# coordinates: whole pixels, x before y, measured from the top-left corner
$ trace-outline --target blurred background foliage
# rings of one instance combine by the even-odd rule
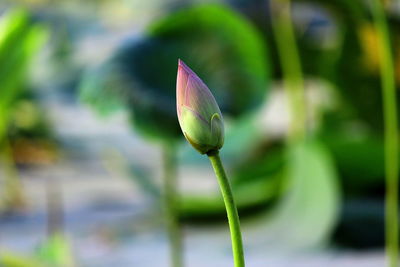
[[[5,211],[8,209],[7,205],[14,205],[19,206],[23,205],[22,195],[14,162],[14,151],[9,147],[17,143],[26,141],[25,146],[19,148],[25,150],[37,140],[49,138],[47,126],[40,116],[40,109],[35,100],[34,95],[29,89],[29,84],[26,78],[29,66],[33,58],[45,41],[47,34],[46,29],[40,25],[35,25],[30,17],[25,11],[16,9],[2,16],[0,23],[0,61],[2,62],[0,68],[0,75],[2,83],[0,94],[0,149],[1,155],[4,160],[4,173],[1,177],[2,189],[2,201],[0,201],[0,210]],[[21,151],[22,158],[29,155],[25,151]]]
[[[377,34],[372,22],[370,7],[366,1],[324,0],[292,0],[293,23],[306,90],[307,138],[300,144],[287,143],[288,115],[282,69],[273,29],[270,1],[253,0],[199,1],[139,1],[133,0],[71,1],[27,0],[23,1],[3,1],[0,5],[0,139],[2,159],[0,170],[0,210],[5,216],[27,206],[24,191],[18,175],[33,166],[45,168],[59,161],[79,162],[81,158],[71,159],[81,147],[60,133],[65,117],[56,117],[64,110],[74,110],[71,121],[79,121],[88,107],[96,112],[101,125],[106,125],[120,114],[124,114],[131,136],[150,146],[154,143],[177,143],[180,184],[192,183],[194,188],[180,187],[179,217],[185,225],[216,225],[225,219],[225,210],[218,190],[195,190],[211,180],[203,160],[185,145],[176,117],[175,84],[178,57],[184,60],[209,86],[221,108],[227,126],[226,143],[221,154],[227,163],[248,243],[263,246],[273,242],[277,249],[288,250],[340,246],[344,248],[382,248],[384,241],[383,201],[384,197],[384,167],[382,105],[377,47]],[[150,202],[151,209],[156,213],[161,193],[155,165],[147,168],[140,159],[154,160],[145,150],[132,148],[136,157],[124,157],[125,151],[117,149],[110,157],[129,179]],[[399,36],[400,10],[395,4],[386,6],[394,50],[398,86],[400,82]],[[90,136],[88,142],[100,135],[84,121],[73,124],[77,131]],[[72,258],[69,245],[54,245],[62,250]],[[4,261],[13,262],[13,254],[4,254]],[[18,263],[3,263],[7,266],[26,266]],[[40,262],[41,256],[31,256]],[[261,242],[257,236],[265,236]]]
[[[127,42],[113,54],[112,58],[99,67],[99,73],[94,72],[87,78],[89,82],[84,83],[82,89],[82,99],[90,103],[103,114],[113,107],[126,106],[132,113],[132,119],[135,129],[142,130],[145,134],[158,136],[162,138],[169,137],[181,138],[182,134],[176,119],[175,86],[177,58],[181,58],[196,70],[210,88],[219,88],[213,92],[224,114],[236,117],[260,105],[265,95],[268,76],[266,48],[260,35],[249,23],[237,14],[221,6],[212,5],[196,7],[177,12],[149,26],[149,30],[142,37]],[[108,102],[112,99],[119,98],[118,105],[114,101]],[[247,92],[246,97],[242,96],[244,87]]]

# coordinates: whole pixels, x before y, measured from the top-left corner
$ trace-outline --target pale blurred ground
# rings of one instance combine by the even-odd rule
[[[29,254],[45,237],[46,225],[45,206],[45,189],[46,179],[56,179],[60,182],[64,204],[67,234],[71,241],[79,266],[107,267],[114,266],[122,266],[159,267],[168,266],[168,249],[162,225],[162,216],[155,202],[144,195],[134,183],[127,178],[127,173],[109,166],[116,163],[110,158],[110,151],[119,151],[127,158],[153,171],[156,177],[160,177],[160,152],[158,146],[147,142],[137,136],[127,127],[126,119],[122,113],[106,120],[100,120],[90,111],[71,102],[62,102],[56,97],[49,97],[45,102],[45,106],[62,144],[65,148],[60,160],[55,165],[39,168],[22,169],[23,187],[27,202],[26,212],[0,219],[0,249]],[[247,267],[334,267],[373,267],[384,266],[384,251],[356,252],[330,247],[325,249],[299,252],[280,252],[274,249],[274,244],[265,244],[262,234],[257,235],[257,229],[262,229],[262,220],[256,224],[244,221],[243,226],[246,249]],[[184,228],[185,257],[186,267],[211,267],[232,266],[232,261],[228,229],[226,225],[206,226],[195,226],[191,225]],[[213,179],[198,179],[198,169],[184,166],[179,172],[190,178],[181,183],[181,190],[190,187],[216,188]],[[246,232],[251,232],[251,242],[246,242]],[[206,169],[201,175],[208,174],[212,177],[210,170]]]

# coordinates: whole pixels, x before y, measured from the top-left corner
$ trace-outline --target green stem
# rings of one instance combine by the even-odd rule
[[[304,82],[302,74],[300,59],[296,44],[296,40],[291,19],[291,9],[290,0],[281,0],[276,2],[271,2],[273,12],[272,17],[272,22],[274,35],[276,42],[283,75],[284,85],[288,99],[290,115],[289,136],[288,134],[289,141],[295,141],[304,137],[306,133],[306,118],[305,97]]]
[[[242,239],[240,227],[240,223],[239,218],[232,191],[229,181],[225,173],[218,151],[213,152],[208,154],[209,159],[212,165],[219,183],[221,192],[222,193],[226,209],[230,229],[234,262],[235,267],[245,267]]]
[[[46,181],[46,187],[47,221],[47,237],[50,238],[56,234],[64,232],[64,208],[62,196],[62,192],[60,186],[60,182],[54,177],[48,177]]]
[[[375,26],[378,34],[380,63],[381,83],[382,87],[384,116],[385,138],[385,163],[386,185],[385,215],[386,225],[386,251],[388,259],[388,266],[393,267],[398,267],[399,248],[398,203],[398,173],[399,169],[398,162],[398,136],[397,113],[396,92],[394,68],[393,57],[391,48],[389,31],[385,15],[384,7],[380,0],[372,0],[372,9]]]
[[[177,181],[177,171],[176,150],[173,145],[165,145],[163,150],[164,176],[164,199],[166,219],[167,231],[170,247],[170,261],[171,259],[170,267],[183,267],[182,244],[181,231],[179,223],[178,214],[178,197],[177,190],[178,186]]]
[[[6,195],[5,196],[5,203],[3,203],[7,209],[20,208],[24,206],[24,200],[23,195],[21,189],[21,183],[15,163],[13,158],[11,146],[8,137],[5,137],[0,145],[0,149],[3,153],[4,167],[5,176],[4,185]]]

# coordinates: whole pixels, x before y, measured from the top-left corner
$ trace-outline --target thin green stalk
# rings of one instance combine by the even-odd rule
[[[223,196],[224,201],[227,213],[228,220],[230,229],[234,262],[235,267],[245,267],[242,239],[240,227],[240,222],[231,187],[220,158],[218,151],[214,151],[208,154],[209,159],[212,165],[219,183],[220,189]]]
[[[384,125],[385,131],[385,163],[386,185],[385,215],[386,225],[386,252],[388,261],[387,266],[394,267],[398,267],[399,247],[398,192],[399,183],[398,178],[399,167],[398,162],[398,136],[397,113],[396,92],[394,68],[393,57],[391,47],[390,36],[385,14],[383,3],[379,0],[372,0],[372,9],[374,22],[378,35],[379,46],[380,66],[381,82],[383,98]]]
[[[46,193],[47,215],[47,235],[48,239],[49,239],[56,234],[63,233],[64,231],[64,208],[61,188],[60,187],[60,182],[54,177],[48,177],[46,181]]]
[[[178,216],[178,200],[177,187],[178,189],[177,180],[177,170],[176,151],[175,146],[171,145],[165,145],[163,153],[164,173],[164,199],[166,219],[168,239],[169,239],[170,251],[170,267],[183,267],[182,243],[181,232]]]
[[[275,2],[271,2],[273,11],[272,18],[272,22],[274,35],[277,45],[278,52],[281,63],[283,75],[284,85],[288,98],[290,117],[289,141],[295,141],[304,137],[306,133],[306,116],[304,84],[298,50],[296,45],[296,41],[291,18],[291,9],[290,0],[280,0]]]
[[[0,150],[2,150],[4,163],[4,169],[5,175],[4,186],[6,195],[5,196],[5,202],[1,204],[5,206],[4,208],[12,209],[13,208],[19,208],[24,206],[24,201],[23,194],[21,188],[22,188],[21,183],[15,163],[13,158],[11,146],[8,137],[4,137]]]

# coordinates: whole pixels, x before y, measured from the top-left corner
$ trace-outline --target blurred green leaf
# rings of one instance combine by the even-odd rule
[[[87,71],[81,84],[80,97],[81,101],[88,103],[102,116],[107,116],[117,111],[122,110],[125,108],[127,97],[125,90],[129,81],[123,77],[123,71],[118,68],[113,62],[107,62],[93,69]]]
[[[12,10],[3,15],[0,22],[0,78],[1,82],[0,97],[0,140],[4,136],[12,110],[14,101],[16,100],[23,87],[27,81],[27,72],[29,64],[33,57],[44,42],[47,36],[47,31],[40,25],[31,25],[28,14],[22,10]]]
[[[58,233],[56,233],[49,238],[45,243],[41,245],[35,256],[27,257],[19,255],[12,253],[8,253],[2,252],[0,255],[0,266],[9,267],[71,267],[75,266],[70,244],[65,237]]]
[[[47,263],[49,266],[60,267],[74,267],[74,260],[71,247],[67,239],[60,233],[56,233],[49,237],[49,238],[39,249],[37,253],[37,257],[43,262]]]
[[[0,266],[5,267],[48,267],[35,259],[36,258],[30,257],[26,257],[12,253],[6,252],[2,252],[0,255]]]
[[[166,82],[171,81],[175,84],[176,60],[181,57],[205,82],[209,86],[222,110],[231,115],[237,116],[253,109],[264,100],[264,96],[268,88],[269,63],[265,43],[260,34],[244,17],[223,5],[201,5],[196,7],[183,10],[173,14],[151,26],[150,31],[150,36],[159,40],[168,47],[161,55],[165,60],[157,69],[163,67],[168,67],[168,78],[162,80]],[[152,65],[156,66],[156,57],[147,58],[153,61]],[[165,87],[164,83],[159,86]],[[146,81],[151,84],[151,80]]]
[[[205,82],[210,88],[225,115],[239,116],[255,108],[264,101],[264,96],[268,88],[269,74],[267,53],[262,38],[255,28],[244,18],[226,6],[220,5],[201,5],[176,11],[152,25],[145,36],[134,40],[127,41],[109,60],[87,75],[82,82],[81,93],[82,100],[89,103],[102,114],[109,113],[116,108],[127,107],[131,112],[132,124],[145,135],[160,138],[181,138],[182,134],[176,118],[175,84],[178,58],[183,59]]]
[[[263,236],[262,241],[254,236],[254,240],[259,240],[265,244],[273,244],[273,249],[296,249],[315,248],[323,244],[328,240],[337,221],[340,204],[340,196],[338,188],[336,172],[331,157],[328,152],[321,143],[314,141],[309,141],[289,146],[287,152],[287,163],[288,187],[286,193],[273,211],[266,215],[263,223],[258,222],[258,225],[251,226],[250,233],[246,234],[247,238],[252,239],[252,233],[258,236]]]
[[[337,133],[333,136],[328,136],[323,139],[330,151],[331,151],[337,165],[345,195],[352,195],[369,194],[373,191],[377,190],[378,186],[383,186],[384,180],[384,159],[383,140],[376,136],[367,135],[365,136],[352,136],[351,134]]]
[[[41,25],[33,24],[28,14],[23,9],[12,9],[5,12],[0,19],[0,153],[4,153],[6,161],[6,177],[4,180],[5,185],[2,191],[0,202],[1,207],[21,205],[21,193],[11,152],[5,139],[10,127],[10,122],[19,96],[26,85],[28,80],[28,67],[36,53],[43,43],[47,36],[47,32]]]

